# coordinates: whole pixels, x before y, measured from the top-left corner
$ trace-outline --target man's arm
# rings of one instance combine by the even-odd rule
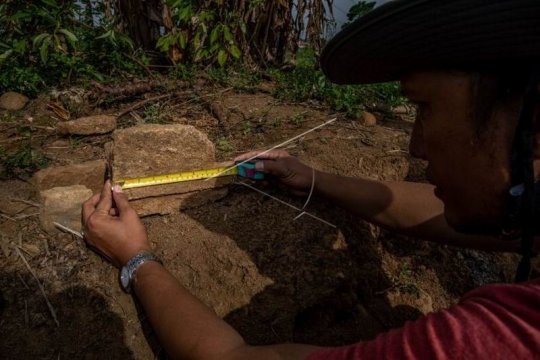
[[[145,310],[160,342],[170,356],[176,359],[226,360],[261,359],[303,359],[317,348],[312,346],[291,344],[261,347],[248,346],[239,334],[209,308],[192,295],[160,264],[151,261],[140,265],[135,274],[133,287],[137,296]],[[130,206],[127,198],[117,186],[111,194],[111,184],[107,181],[100,195],[95,195],[83,205],[83,220],[85,228],[85,238],[88,244],[118,267],[125,265],[132,257],[143,251],[149,251],[150,247],[144,227],[134,210]]]
[[[256,164],[258,170],[266,172],[279,178],[281,182],[298,192],[306,194],[310,191],[314,174],[315,176],[315,194],[320,195],[330,200],[337,205],[357,215],[365,220],[385,228],[407,235],[445,244],[488,251],[519,251],[519,243],[506,241],[493,237],[462,234],[456,231],[449,226],[444,216],[444,205],[433,193],[434,187],[428,184],[405,182],[378,181],[365,178],[353,178],[335,175],[313,170],[282,150],[276,150],[265,154]],[[256,156],[258,152],[252,152],[241,156],[235,160],[243,160]]]

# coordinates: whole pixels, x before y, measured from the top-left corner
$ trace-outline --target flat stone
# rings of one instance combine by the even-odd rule
[[[63,122],[59,122],[56,126],[57,131],[62,134],[81,135],[94,135],[110,133],[116,129],[117,124],[116,117],[108,115],[96,115]]]
[[[154,215],[166,215],[178,213],[179,211],[197,207],[220,200],[228,194],[228,188],[220,188],[191,193],[170,195],[158,197],[154,197],[130,201],[131,206],[134,208],[138,215],[142,217]]]
[[[205,134],[199,131],[192,126],[174,124],[176,125],[145,125],[114,131],[114,150],[113,173],[114,181],[132,178],[196,170],[221,166],[215,162],[215,151],[214,147]],[[224,186],[231,182],[231,177],[223,177],[204,181],[193,181],[134,189],[125,190],[131,200],[170,195],[182,194]],[[175,207],[177,202],[173,201]]]
[[[105,160],[96,160],[78,164],[48,168],[40,171],[35,174],[33,178],[34,184],[39,191],[47,190],[56,187],[63,187],[75,185],[83,185],[91,190],[95,193],[100,192],[104,182],[106,169],[107,164]]]
[[[21,110],[25,107],[29,100],[26,96],[15,92],[5,92],[0,98],[0,108],[7,110],[16,111]]]
[[[53,222],[57,222],[75,231],[80,231],[82,227],[81,220],[81,211],[83,203],[92,196],[92,191],[84,186],[80,185],[65,187],[57,187],[40,192],[41,203],[40,220],[42,228],[47,232],[52,234],[57,232]]]

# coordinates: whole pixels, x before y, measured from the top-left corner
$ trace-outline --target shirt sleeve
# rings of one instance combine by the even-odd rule
[[[409,322],[402,328],[379,335],[376,339],[345,347],[321,349],[308,356],[306,360],[369,359],[402,359],[406,360],[421,359],[486,359],[490,360],[503,359],[540,359],[540,279],[522,284],[489,285],[475,290],[467,294],[460,303],[447,310],[427,315],[414,322]]]

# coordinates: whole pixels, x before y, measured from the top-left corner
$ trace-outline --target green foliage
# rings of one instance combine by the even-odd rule
[[[300,125],[304,122],[305,118],[305,113],[299,113],[289,118],[289,123],[296,126]]]
[[[224,155],[228,155],[234,152],[235,150],[235,148],[226,138],[222,137],[217,140],[216,146],[219,151],[224,153]]]
[[[333,110],[346,113],[349,117],[357,117],[365,108],[375,104],[383,103],[393,106],[405,103],[406,100],[402,97],[399,83],[389,83],[365,85],[337,85],[330,83],[320,69],[316,69],[316,62],[312,51],[308,49],[301,49],[298,55],[298,66],[289,73],[277,70],[271,71],[277,81],[275,96],[283,100],[297,102],[302,102],[312,99],[318,100],[330,106]]]
[[[349,25],[355,20],[363,16],[368,13],[375,8],[376,4],[375,2],[362,1],[358,1],[357,3],[350,8],[347,14],[348,22],[342,25],[343,29],[344,28]]]
[[[178,31],[168,33],[159,39],[157,46],[162,52],[168,52],[175,47],[181,50],[183,61],[208,64],[216,64],[222,67],[241,58],[242,54],[234,34],[236,31],[245,32],[245,24],[234,11],[229,11],[222,7],[219,11],[199,5],[197,1],[187,0],[167,0],[166,2],[173,14],[172,19]]]
[[[145,123],[150,124],[165,124],[169,122],[163,112],[162,106],[159,104],[154,104],[149,106],[144,110],[144,116],[143,118]]]
[[[232,87],[235,91],[244,92],[255,92],[261,80],[261,76],[260,72],[252,70],[245,66],[238,66],[226,68],[213,66],[206,69],[206,75],[209,80],[223,86]]]
[[[26,177],[38,170],[48,166],[48,159],[40,152],[34,149],[29,145],[25,145],[15,150],[10,152],[1,147],[0,148],[0,160],[3,166],[0,176],[4,178],[21,177]]]
[[[79,2],[71,0],[43,0],[39,1],[23,0],[6,0],[0,6],[0,91],[10,90],[22,92],[30,96],[35,95],[43,88],[65,84],[75,81],[88,80],[102,80],[127,73],[138,73],[142,69],[131,59],[138,58],[144,63],[144,57],[134,51],[132,42],[124,35],[114,31],[111,24],[104,22],[95,27],[81,21],[83,10]],[[99,6],[95,11],[102,11]]]

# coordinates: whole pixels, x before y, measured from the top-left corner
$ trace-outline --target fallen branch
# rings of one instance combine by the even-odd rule
[[[151,102],[153,102],[172,97],[173,96],[177,94],[175,93],[171,93],[173,94],[169,94],[161,95],[157,96],[143,100],[127,108],[120,112],[117,116],[117,118],[120,118],[125,115],[146,105]]]
[[[35,273],[22,253],[20,249],[16,245],[15,249],[21,259],[27,268],[38,284],[38,286],[48,307],[48,308],[53,319],[57,326],[58,327],[60,326],[59,322],[57,318],[56,312],[54,308],[50,302],[41,283],[37,277]]]

